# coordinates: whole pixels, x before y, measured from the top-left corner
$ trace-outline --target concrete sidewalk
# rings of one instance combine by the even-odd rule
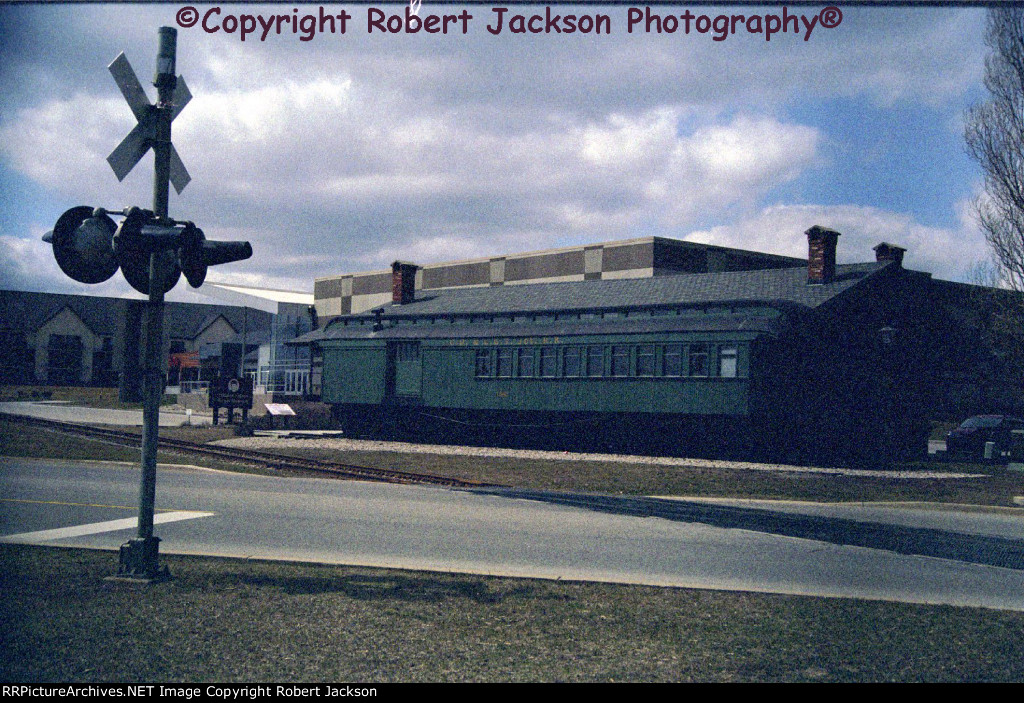
[[[0,412],[66,422],[76,422],[88,424],[106,424],[124,426],[143,426],[143,414],[141,410],[130,410],[95,408],[77,406],[58,401],[23,402],[0,402]],[[212,421],[212,417],[194,414],[190,418],[186,413],[161,411],[159,417],[160,426],[180,426],[189,423],[195,425],[209,425]]]

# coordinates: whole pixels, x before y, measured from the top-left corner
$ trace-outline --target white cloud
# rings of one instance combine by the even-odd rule
[[[782,216],[809,207],[849,225],[846,242],[885,231],[920,241],[924,253],[930,241],[956,241],[957,231],[920,227],[911,218],[869,208],[804,206],[758,211],[776,190],[800,180],[827,168],[820,154],[829,134],[786,113],[795,104],[839,96],[885,104],[953,101],[978,80],[980,63],[979,14],[968,10],[881,11],[848,8],[842,27],[803,38],[732,37],[721,43],[696,35],[635,35],[491,38],[485,31],[448,37],[367,37],[363,31],[302,43],[289,36],[242,44],[234,37],[179,29],[179,66],[195,97],[174,124],[174,142],[194,180],[180,197],[171,195],[171,215],[197,220],[210,238],[250,240],[255,258],[226,272],[233,277],[297,282],[342,271],[386,266],[394,257],[436,261],[659,233],[671,236],[714,221],[736,223],[709,231],[743,248],[777,247],[765,230],[769,223],[794,225],[798,242],[807,226]],[[155,32],[125,34],[123,27],[172,25],[174,8],[123,6],[0,7],[0,23],[13,16],[25,41],[16,53],[0,45],[6,71],[0,77],[0,168],[18,171],[63,204],[146,205],[152,200],[149,156],[119,185],[104,160],[136,122],[103,67],[124,47],[148,92]],[[92,26],[88,41],[62,27]],[[605,10],[624,19],[622,7]],[[474,9],[480,23],[489,12]],[[258,6],[265,15],[280,8]]]
[[[873,247],[884,241],[907,249],[904,264],[907,268],[931,273],[939,279],[967,281],[977,264],[990,258],[984,238],[970,217],[968,203],[958,203],[959,228],[930,227],[917,222],[910,215],[854,205],[780,205],[766,208],[754,215],[734,223],[688,234],[685,240],[807,258],[806,229],[818,224],[841,232],[837,250],[838,263],[854,263],[874,260]]]
[[[101,175],[111,175],[105,158],[134,124],[133,118],[122,135],[117,136],[117,124],[125,122],[123,112],[131,120],[131,113],[120,98],[100,99],[81,92],[66,98],[51,98],[37,106],[20,109],[0,123],[0,153],[14,168],[38,183],[59,193],[79,193],[81,187],[100,180]]]

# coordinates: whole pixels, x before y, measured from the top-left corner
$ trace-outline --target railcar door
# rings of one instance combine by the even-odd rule
[[[387,346],[388,366],[387,373],[386,394],[393,399],[413,400],[421,398],[422,384],[422,365],[419,342],[389,342]]]

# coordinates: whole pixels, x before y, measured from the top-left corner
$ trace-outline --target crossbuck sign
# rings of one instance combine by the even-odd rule
[[[157,138],[157,109],[150,102],[127,58],[121,52],[108,68],[136,118],[139,122],[106,159],[120,182],[132,169],[153,146]],[[191,179],[175,148],[170,144],[169,178],[179,196]],[[192,97],[183,77],[178,76],[172,99],[173,104],[170,119],[175,119]]]

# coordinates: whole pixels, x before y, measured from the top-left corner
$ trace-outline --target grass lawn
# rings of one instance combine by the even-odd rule
[[[896,468],[919,471],[982,474],[984,478],[944,479],[897,479],[886,477],[853,477],[840,475],[717,468],[678,467],[614,462],[528,459],[377,452],[280,449],[280,453],[362,465],[428,473],[526,488],[645,495],[701,496],[829,501],[925,501],[984,505],[1013,506],[1013,496],[1024,496],[1024,472],[1011,471],[999,466],[937,462]]]
[[[836,599],[438,574],[420,572],[173,556],[161,557],[175,576],[170,582],[148,587],[102,580],[115,569],[116,556],[110,552],[0,545],[0,587],[4,627],[0,629],[0,680],[62,682],[347,681],[1024,681],[1024,613]]]

